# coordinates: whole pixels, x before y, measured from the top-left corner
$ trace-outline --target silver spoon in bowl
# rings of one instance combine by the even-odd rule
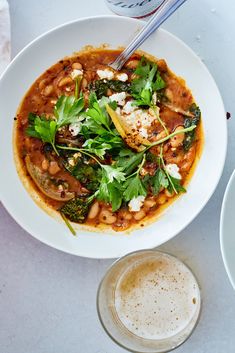
[[[141,30],[134,38],[131,42],[119,55],[109,66],[115,70],[120,70],[125,63],[139,46],[158,28],[161,24],[177,10],[186,0],[165,0],[161,5],[157,11]]]

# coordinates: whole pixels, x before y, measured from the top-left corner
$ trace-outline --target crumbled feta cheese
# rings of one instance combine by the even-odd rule
[[[81,157],[81,153],[77,152],[78,153],[73,154],[73,156],[68,159],[68,162],[70,166],[74,167],[77,163],[78,158]]]
[[[72,136],[77,136],[81,129],[81,122],[79,121],[77,122],[75,122],[69,125],[69,130]]]
[[[136,212],[140,211],[140,209],[142,206],[145,199],[145,196],[138,196],[138,197],[131,199],[128,205],[129,206],[129,210],[132,212]]]
[[[160,108],[157,106],[156,105],[154,110],[151,108],[149,108],[149,114],[153,116],[155,119],[159,117],[160,117]]]
[[[155,106],[157,103],[157,95],[155,91],[152,96],[152,100]]]
[[[110,96],[109,99],[112,101],[116,101],[118,105],[123,106],[125,105],[126,93],[127,92],[119,92],[121,93],[117,93]]]
[[[132,100],[128,101],[124,106],[122,112],[126,114],[130,114],[131,113],[135,110],[136,110],[136,106],[134,106],[132,105],[134,101]]]
[[[83,74],[83,70],[75,69],[71,72],[71,76],[73,80],[77,77],[80,76],[84,75]]]
[[[124,82],[128,80],[128,75],[125,73],[119,73],[121,74],[117,74],[116,78],[120,81]]]
[[[120,107],[117,107],[115,111],[118,115],[121,115],[121,111]]]
[[[180,173],[179,172],[179,166],[178,168],[177,164],[167,164],[166,167],[166,169],[169,175],[173,177],[173,178],[180,179],[182,178]]]
[[[148,133],[146,128],[142,127],[140,129],[139,127],[139,131],[138,129],[140,135],[145,138],[147,139],[148,137]]]
[[[73,158],[77,159],[82,156],[81,155],[81,154],[82,153],[78,152],[74,154],[73,157]]]
[[[110,69],[106,69],[104,70],[97,70],[97,73],[100,79],[106,79],[110,80],[114,78],[114,74],[113,71],[109,70]]]
[[[69,158],[68,160],[68,164],[73,167],[75,166],[75,160],[73,158]]]
[[[133,125],[137,123],[137,122],[143,127],[147,127],[151,126],[152,122],[156,119],[149,111],[145,111],[141,109],[136,109],[138,110],[135,110],[130,114],[126,116],[126,118],[127,122]]]
[[[58,185],[58,191],[62,192],[63,190],[64,192],[64,188],[63,185],[59,184],[61,185]]]

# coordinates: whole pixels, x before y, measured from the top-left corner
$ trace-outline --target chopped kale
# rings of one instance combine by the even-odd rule
[[[103,80],[99,80],[92,82],[89,86],[89,90],[93,91],[95,92],[98,99],[99,99],[103,96],[106,96],[107,94],[107,90],[110,89],[115,92],[124,92],[122,91],[129,92],[130,90],[130,83],[126,81],[127,82],[124,82],[116,80],[107,80],[109,81]]]
[[[201,116],[201,112],[199,107],[194,103],[193,103],[189,110],[194,115],[192,118],[186,117],[184,123],[184,127],[187,128],[192,126],[195,125],[197,126],[199,124]],[[192,145],[195,139],[196,133],[195,129],[191,131],[190,131],[185,134],[185,137],[183,143],[183,147],[185,151],[188,151]]]

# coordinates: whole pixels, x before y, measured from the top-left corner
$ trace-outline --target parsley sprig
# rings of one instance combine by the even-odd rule
[[[162,79],[155,63],[149,61],[144,57],[142,57],[134,73],[138,76],[132,81],[131,88],[131,93],[135,100],[135,104],[139,106],[153,106],[153,92],[159,91],[165,87],[165,83],[163,79]]]
[[[140,177],[140,171],[142,168],[146,160],[146,155],[144,154],[143,153],[142,160],[136,171],[132,174],[128,176],[123,186],[124,190],[123,195],[124,200],[128,202],[129,201],[134,198],[136,198],[139,196],[146,196],[147,192],[143,182]]]
[[[33,137],[41,139],[43,141],[51,144],[56,154],[59,155],[58,151],[55,144],[55,140],[58,129],[66,125],[74,123],[77,119],[80,113],[84,107],[84,100],[83,96],[77,98],[74,96],[61,96],[58,100],[56,104],[54,109],[54,113],[53,117],[48,118],[44,115],[40,116],[32,113],[29,114],[28,118],[29,124],[26,130],[27,135]]]
[[[168,130],[166,126],[160,117],[156,109],[153,97],[154,91],[156,95],[157,92],[165,88],[165,83],[160,74],[157,67],[157,64],[147,60],[145,57],[142,57],[134,73],[137,77],[132,81],[131,88],[131,93],[135,100],[134,104],[138,106],[147,106],[151,108],[154,112],[157,119],[165,131],[167,135],[169,134]]]
[[[163,146],[162,144],[160,148],[159,161],[159,168],[161,172],[165,174],[164,185],[163,184],[163,179],[161,179],[161,180],[160,185],[166,188],[167,188],[170,193],[174,193],[173,192],[177,194],[181,192],[186,192],[185,188],[180,184],[180,179],[175,178],[171,176],[168,172],[164,161],[163,154]],[[161,178],[163,177],[161,175],[160,179]]]

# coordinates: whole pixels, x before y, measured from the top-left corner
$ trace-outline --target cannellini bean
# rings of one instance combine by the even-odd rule
[[[58,87],[62,87],[68,84],[71,84],[73,82],[72,78],[67,76],[68,77],[64,77],[59,81],[58,86]]]
[[[125,210],[121,210],[119,213],[119,216],[124,219],[126,220],[130,220],[132,219],[132,215],[129,211]]]
[[[32,103],[38,105],[40,105],[42,103],[42,99],[41,96],[37,95],[33,95],[32,98]]]
[[[166,137],[166,135],[167,135],[165,130],[162,130],[161,132],[157,134],[157,140],[156,138],[157,141],[162,139]]]
[[[139,61],[140,60],[134,59],[130,60],[126,63],[126,64],[125,66],[130,69],[136,69],[137,65],[138,67]]]
[[[82,64],[78,62],[76,62],[72,64],[72,67],[73,69],[82,70]]]
[[[183,157],[183,153],[173,153],[173,152],[168,156],[167,157],[167,163],[174,163],[178,165],[180,164],[183,159],[184,155]]]
[[[157,200],[158,204],[162,205],[163,204],[166,202],[166,195],[165,194],[161,194],[159,195]]]
[[[185,135],[186,134],[182,133],[176,135],[170,139],[170,143],[173,148],[175,148],[179,147],[182,143],[184,139]],[[185,127],[181,126],[178,126],[175,130],[175,132],[182,130]]]
[[[47,159],[43,159],[43,160],[41,164],[41,166],[43,171],[47,171],[49,167],[49,161]]]
[[[134,73],[132,73],[131,76],[131,80],[133,80],[139,77],[138,76],[138,75]]]
[[[84,96],[85,105],[86,104],[88,104],[89,100],[89,92],[86,91],[83,96]]]
[[[57,162],[55,161],[51,161],[49,167],[49,169],[48,170],[51,175],[54,175],[60,171],[60,167],[59,167]]]
[[[194,161],[196,152],[196,148],[195,145],[191,147],[184,157],[180,170],[183,172],[187,172],[191,167]]]
[[[144,202],[144,206],[148,208],[150,208],[156,205],[156,201],[152,199],[146,199]]]
[[[173,93],[170,89],[166,88],[165,92],[165,96],[167,97],[170,102],[173,101],[174,98]]]
[[[107,96],[111,96],[113,93],[111,89],[107,89],[107,94],[106,92]]]
[[[139,211],[134,214],[134,218],[135,220],[139,220],[143,219],[146,215],[145,211],[143,210],[141,210]]]
[[[117,220],[117,222],[112,225],[113,229],[115,229],[117,231],[123,231],[129,228],[130,224],[128,220],[122,219],[124,220]]]
[[[174,192],[170,193],[166,188],[165,190],[165,194],[167,198],[170,198],[174,196]]]
[[[99,215],[99,218],[100,222],[107,224],[113,224],[115,221],[116,223],[117,217],[113,215],[110,211],[106,210],[102,210]]]
[[[93,219],[98,215],[100,208],[99,204],[97,201],[93,203],[89,211],[88,215],[88,219]]]
[[[54,89],[53,85],[49,85],[47,86],[43,89],[42,93],[44,96],[48,96],[51,95],[54,90]]]
[[[163,71],[161,72],[166,72],[167,70],[167,65],[165,60],[164,59],[160,59],[159,61],[158,59],[157,65],[159,70]]]
[[[132,218],[132,214],[128,212],[125,214],[124,214],[123,218],[126,220],[131,220]]]
[[[83,89],[87,87],[88,83],[87,79],[85,78],[83,78],[81,84],[81,86]]]
[[[40,91],[44,89],[47,83],[47,79],[43,79],[39,82],[38,86]]]

